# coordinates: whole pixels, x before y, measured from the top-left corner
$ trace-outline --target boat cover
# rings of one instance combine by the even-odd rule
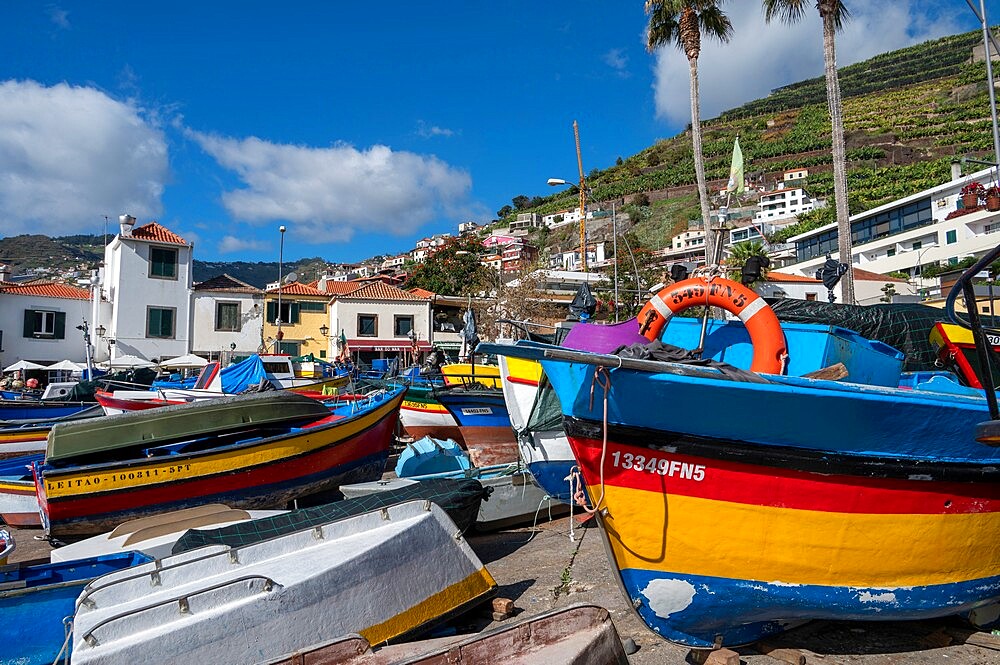
[[[178,554],[209,545],[218,544],[239,547],[390,506],[420,499],[429,500],[441,507],[464,533],[470,528],[478,516],[481,501],[486,497],[487,492],[477,479],[431,479],[400,488],[297,510],[276,516],[243,522],[216,529],[188,530],[173,547],[172,554]]]
[[[219,371],[223,393],[236,394],[244,392],[250,388],[258,386],[266,378],[266,372],[261,358],[257,355],[253,355],[240,362],[223,368]],[[190,389],[194,387],[198,377],[192,377],[181,381],[156,381],[152,383],[153,388]]]
[[[937,350],[930,340],[930,333],[935,323],[946,318],[944,310],[914,303],[880,304],[863,306],[800,300],[792,298],[766,300],[780,321],[792,323],[817,323],[842,327],[856,332],[868,339],[880,341],[899,350],[905,355],[903,371],[929,371],[937,369],[934,364],[937,357]]]

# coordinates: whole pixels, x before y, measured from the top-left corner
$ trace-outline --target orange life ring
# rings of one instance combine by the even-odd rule
[[[639,332],[649,340],[656,340],[669,319],[675,314],[694,306],[708,306],[722,308],[739,317],[749,333],[754,351],[750,370],[759,373],[781,374],[788,355],[783,332],[773,311],[758,294],[739,283],[720,277],[710,279],[694,278],[681,281],[666,287],[657,293],[641,310],[637,318],[640,325]]]

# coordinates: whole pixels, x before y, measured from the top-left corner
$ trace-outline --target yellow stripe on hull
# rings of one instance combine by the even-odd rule
[[[496,586],[496,582],[484,567],[466,578],[438,592],[411,608],[377,625],[367,628],[359,633],[371,644],[377,645],[409,632],[427,623],[465,606],[474,600],[492,591]]]
[[[46,496],[50,499],[130,488],[139,485],[144,487],[236,471],[285,459],[322,448],[330,444],[330,434],[327,430],[316,433],[305,429],[302,434],[274,442],[265,441],[260,444],[204,455],[180,456],[147,462],[134,461],[126,468],[122,465],[110,465],[111,469],[90,468],[79,471],[62,473],[57,470],[47,472],[44,480]],[[395,398],[353,422],[338,424],[336,439],[347,439],[363,431],[385,417],[386,411],[396,408],[400,398]]]
[[[960,514],[883,514],[839,513],[758,506],[611,486],[606,486],[604,504],[610,511],[604,521],[618,569],[639,569],[724,578],[800,584],[869,587],[897,587],[941,584],[1000,575],[1000,513]],[[588,488],[593,502],[600,496],[600,485]]]

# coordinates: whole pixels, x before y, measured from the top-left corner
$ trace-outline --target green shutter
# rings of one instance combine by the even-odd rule
[[[292,302],[289,307],[289,316],[291,324],[298,324],[300,321],[300,307],[299,303]]]
[[[55,312],[54,339],[64,339],[65,335],[66,313],[64,312]]]
[[[266,323],[273,324],[277,316],[277,302],[271,301],[266,303]]]
[[[24,310],[23,337],[30,338],[34,337],[35,327],[35,314],[34,310]]]

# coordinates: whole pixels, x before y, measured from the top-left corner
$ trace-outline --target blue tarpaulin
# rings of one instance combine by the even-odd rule
[[[266,379],[266,374],[263,363],[258,355],[253,355],[239,363],[231,365],[220,370],[222,389],[225,393],[232,394],[244,392],[249,388],[257,386],[262,380]],[[153,382],[153,388],[193,388],[197,378],[193,378],[178,382],[162,381]]]

